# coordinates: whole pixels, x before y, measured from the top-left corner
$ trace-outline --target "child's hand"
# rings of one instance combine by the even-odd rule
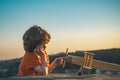
[[[46,48],[42,46],[38,46],[40,47],[37,47],[34,51],[40,55],[45,55],[46,54],[45,49]]]
[[[63,64],[64,57],[60,57],[58,58],[57,58],[54,60],[55,62],[58,66]]]

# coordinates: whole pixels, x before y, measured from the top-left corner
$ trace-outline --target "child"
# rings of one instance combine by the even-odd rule
[[[23,42],[25,53],[23,57],[19,66],[19,69],[18,76],[26,76],[41,75],[45,76],[49,74],[48,73],[56,67],[62,64],[63,60],[62,56],[61,58],[57,58],[50,64],[49,65],[49,60],[46,50],[46,45],[50,40],[51,36],[50,38],[50,34],[39,26],[35,25],[36,26],[33,26],[26,31],[23,36]]]

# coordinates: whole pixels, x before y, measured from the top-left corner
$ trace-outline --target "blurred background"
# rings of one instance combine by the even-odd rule
[[[66,48],[68,48],[71,52],[79,50],[94,50],[103,49],[116,48],[120,48],[120,0],[0,0],[0,60],[5,59],[18,58],[23,56],[24,55],[24,51],[23,46],[22,37],[25,31],[30,27],[34,25],[39,25],[50,33],[52,38],[49,44],[48,45],[47,50],[48,54],[53,54],[61,52],[65,52]]]

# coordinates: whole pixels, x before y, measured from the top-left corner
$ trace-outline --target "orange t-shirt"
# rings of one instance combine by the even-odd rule
[[[18,76],[27,76],[38,75],[38,73],[33,69],[36,67],[42,64],[42,60],[40,56],[36,53],[32,52],[25,52],[25,55],[23,57],[19,66],[19,69]],[[49,65],[49,59],[47,54],[45,55],[46,57]]]

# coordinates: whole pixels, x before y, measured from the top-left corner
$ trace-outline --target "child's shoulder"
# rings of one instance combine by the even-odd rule
[[[24,57],[24,58],[28,59],[32,59],[37,58],[37,57],[36,53],[32,52],[25,52]]]

